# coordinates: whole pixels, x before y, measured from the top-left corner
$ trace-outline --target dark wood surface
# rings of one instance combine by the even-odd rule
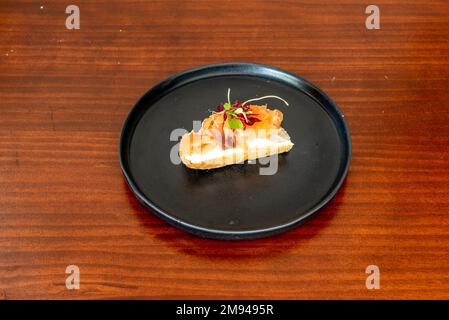
[[[0,0],[0,298],[363,298],[449,298],[449,5],[447,1],[375,1],[381,11],[381,30],[365,29],[365,5],[359,1],[205,1],[75,1],[81,11],[81,30],[67,30],[65,8],[69,4],[62,1],[10,1]],[[136,100],[149,88],[171,74],[193,66],[224,61],[247,61],[271,64],[301,75],[321,87],[336,101],[347,117],[353,140],[353,160],[346,182],[334,200],[311,221],[285,234],[257,241],[227,242],[200,239],[169,226],[144,209],[127,189],[118,163],[118,138],[123,121]],[[79,265],[81,272],[81,290],[67,290],[65,268],[71,264]],[[367,291],[365,268],[371,264],[379,265],[381,275],[381,289]]]

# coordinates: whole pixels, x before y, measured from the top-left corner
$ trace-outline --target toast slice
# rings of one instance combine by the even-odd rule
[[[264,105],[255,105],[243,106],[237,102],[232,106],[228,105],[228,110],[215,112],[203,121],[200,130],[196,132],[192,131],[181,138],[179,153],[181,160],[188,168],[201,170],[217,168],[259,158],[290,151],[293,145],[288,134],[281,126],[283,118],[282,112],[276,109],[270,110]]]

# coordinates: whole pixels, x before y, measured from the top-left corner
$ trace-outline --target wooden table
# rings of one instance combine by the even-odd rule
[[[68,30],[65,25],[67,1],[0,1],[0,298],[285,298],[292,299],[325,298],[449,298],[449,5],[447,1],[375,1],[380,8],[381,30],[367,30],[365,8],[372,2],[349,1],[226,1],[222,0],[176,1],[76,1],[81,13],[80,29]],[[227,61],[248,61],[270,64],[299,74],[318,85],[334,99],[346,115],[352,134],[353,160],[346,182],[334,200],[311,221],[285,234],[255,241],[229,242],[200,239],[169,226],[143,208],[129,191],[122,177],[118,160],[118,143],[121,126],[130,108],[147,89],[173,73],[198,65]],[[80,267],[80,290],[66,290],[66,268],[69,264]],[[365,285],[367,265],[377,265],[380,269],[380,289],[368,290]]]

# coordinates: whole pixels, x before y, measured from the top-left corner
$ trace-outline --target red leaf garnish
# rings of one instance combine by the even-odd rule
[[[256,117],[253,116],[255,115],[247,115],[246,119],[243,114],[238,114],[237,117],[240,120],[245,124],[250,125],[254,124],[256,122],[260,122],[261,120]]]
[[[242,107],[243,108],[240,102],[237,100],[236,100],[232,106],[235,108],[237,108]]]
[[[253,117],[249,117],[247,123],[248,125],[252,125],[256,122],[260,122],[261,120],[257,118]]]

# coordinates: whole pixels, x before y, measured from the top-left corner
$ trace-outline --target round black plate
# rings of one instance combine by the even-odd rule
[[[163,81],[150,90],[139,100],[126,119],[122,132],[120,144],[120,155],[121,167],[127,182],[135,196],[156,214],[170,223],[197,235],[223,239],[242,239],[263,237],[284,231],[305,220],[331,200],[341,185],[348,171],[351,154],[351,146],[348,128],[343,115],[335,104],[318,88],[298,76],[267,65],[243,63],[228,63],[205,66],[186,71]],[[175,165],[170,159],[170,152],[179,141],[170,141],[170,133],[177,128],[192,130],[192,120],[203,120],[215,106],[227,101],[227,88],[231,88],[231,100],[243,101],[255,97],[267,95],[277,95],[288,101],[290,105],[286,106],[277,100],[263,100],[271,109],[278,108],[285,114],[282,126],[286,129],[295,145],[290,152],[279,156],[277,173],[273,175],[259,175],[260,163],[235,165],[213,170],[201,171],[188,169],[183,164]]]

